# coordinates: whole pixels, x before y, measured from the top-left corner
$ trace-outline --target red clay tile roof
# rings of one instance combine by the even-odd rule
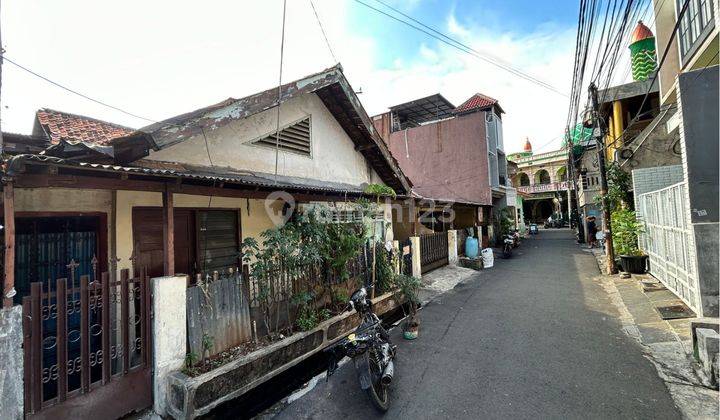
[[[130,128],[84,116],[62,112],[45,108],[36,111],[36,117],[43,130],[49,137],[52,143],[57,143],[61,140],[80,141],[104,145],[114,138],[125,136],[136,130]]]
[[[484,109],[496,104],[497,104],[497,100],[488,96],[478,93],[476,93],[471,97],[455,109],[454,113],[463,113],[468,111]]]

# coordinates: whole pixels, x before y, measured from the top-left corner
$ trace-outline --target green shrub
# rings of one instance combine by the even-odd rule
[[[638,235],[644,232],[644,227],[642,222],[637,219],[635,212],[627,209],[616,209],[611,215],[613,245],[616,255],[622,255],[637,256],[644,255],[638,246]]]
[[[394,268],[394,263],[392,253],[387,251],[384,245],[378,242],[376,246],[377,251],[376,270],[376,294],[380,294],[391,290],[395,279]]]
[[[419,294],[422,284],[420,279],[410,276],[402,274],[395,277],[395,286],[398,288],[397,293],[400,298],[404,298],[409,305],[411,315],[415,315],[420,303]]]

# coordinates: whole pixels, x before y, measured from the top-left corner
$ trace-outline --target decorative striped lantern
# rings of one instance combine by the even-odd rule
[[[632,34],[631,41],[629,46],[631,53],[632,74],[635,81],[641,81],[646,80],[651,73],[655,71],[657,67],[657,63],[655,42],[655,38],[651,30],[640,20]]]

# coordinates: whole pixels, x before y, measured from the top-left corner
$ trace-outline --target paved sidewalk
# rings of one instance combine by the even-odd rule
[[[690,325],[692,318],[665,320],[658,314],[657,307],[683,303],[677,296],[649,274],[633,275],[629,278],[622,278],[618,275],[603,274],[597,278],[619,310],[619,318],[624,332],[638,341],[645,349],[646,356],[655,366],[660,376],[665,382],[676,404],[686,418],[701,419],[718,419],[718,391],[710,386],[710,381],[694,359]],[[595,255],[600,269],[604,268],[605,257],[601,249],[582,249]],[[655,284],[651,291],[643,291],[643,283]]]
[[[452,289],[457,285],[470,279],[473,275],[477,275],[479,272],[472,269],[462,267],[455,265],[448,265],[429,272],[423,275],[421,280],[423,285],[419,295],[421,301],[424,306],[431,300],[439,295]]]

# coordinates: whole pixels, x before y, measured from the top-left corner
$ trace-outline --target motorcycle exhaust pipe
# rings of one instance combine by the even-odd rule
[[[394,364],[392,360],[390,360],[385,368],[381,377],[381,381],[382,385],[387,386],[391,383],[394,375]]]

